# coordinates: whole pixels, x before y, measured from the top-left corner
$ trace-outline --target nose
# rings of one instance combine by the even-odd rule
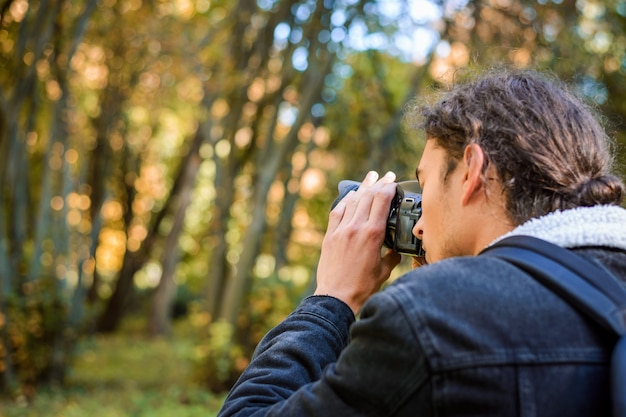
[[[421,240],[423,240],[423,216],[418,219],[412,230],[413,235],[417,238]]]

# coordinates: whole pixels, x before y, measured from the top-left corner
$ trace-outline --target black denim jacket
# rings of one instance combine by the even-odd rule
[[[500,259],[480,256],[450,259],[412,271],[365,303],[357,322],[347,304],[330,297],[309,297],[283,322],[267,334],[258,347],[253,360],[227,398],[219,416],[565,416],[610,416],[608,362],[615,338],[600,329],[526,274]],[[619,250],[589,248],[576,251],[600,261],[617,276],[626,281],[626,252]]]

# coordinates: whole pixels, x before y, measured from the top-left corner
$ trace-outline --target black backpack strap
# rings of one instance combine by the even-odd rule
[[[617,417],[626,417],[626,336],[622,335],[614,348],[612,355],[611,372],[611,385],[613,400],[613,415]]]
[[[508,261],[535,277],[538,281],[570,303],[590,316],[604,327],[620,335],[626,334],[626,289],[605,269],[568,250],[540,239],[527,236],[513,236],[504,239],[485,249],[481,254],[499,257]]]
[[[626,417],[626,290],[618,280],[605,269],[566,249],[542,240],[528,236],[513,236],[504,239],[482,251],[481,255],[493,256],[506,260],[529,274],[542,284],[607,329],[618,334],[620,338],[614,348],[611,361],[613,413],[614,416]]]

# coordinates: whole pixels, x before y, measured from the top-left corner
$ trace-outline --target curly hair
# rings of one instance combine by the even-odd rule
[[[413,116],[417,116],[417,127],[423,130],[429,139],[434,139],[449,155],[448,171],[453,170],[462,156],[466,146],[473,143],[478,144],[486,155],[482,174],[492,163],[503,185],[507,210],[515,225],[557,210],[604,204],[620,204],[624,194],[624,182],[611,172],[613,162],[612,143],[594,110],[559,81],[537,71],[523,70],[500,70],[487,72],[469,81],[455,84],[432,103],[426,104],[414,103]]]

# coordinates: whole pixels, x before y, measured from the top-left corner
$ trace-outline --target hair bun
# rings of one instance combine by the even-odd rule
[[[580,205],[585,206],[591,206],[601,204],[612,204],[616,205],[621,203],[624,196],[625,187],[623,181],[616,176],[608,174],[609,175],[602,175],[588,179],[580,184],[576,191]]]

